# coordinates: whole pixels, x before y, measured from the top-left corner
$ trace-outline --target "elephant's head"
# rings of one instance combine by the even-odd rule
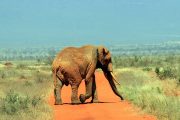
[[[98,55],[97,68],[101,68],[105,76],[109,82],[114,93],[122,99],[123,99],[123,98],[118,91],[114,82],[114,81],[120,85],[120,84],[116,79],[113,74],[113,66],[111,56],[111,54],[108,49],[102,46],[99,46],[97,50],[98,54],[97,52]]]
[[[99,69],[100,67],[103,71],[107,71],[112,72],[113,71],[112,64],[111,55],[108,49],[102,46],[99,46],[98,49],[97,53],[98,51],[98,62],[97,65]]]

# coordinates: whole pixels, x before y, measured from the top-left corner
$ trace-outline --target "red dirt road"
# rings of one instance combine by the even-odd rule
[[[155,117],[147,115],[143,115],[139,113],[138,112],[128,101],[120,101],[120,97],[119,99],[112,91],[108,82],[105,78],[102,73],[98,72],[96,72],[96,78],[97,90],[100,102],[100,103],[91,103],[76,105],[71,105],[70,97],[71,95],[71,90],[70,86],[66,87],[66,86],[63,87],[62,92],[62,99],[64,104],[62,105],[54,105],[54,98],[53,93],[50,97],[49,101],[50,105],[54,108],[54,119],[57,120],[155,120]],[[83,81],[79,89],[79,94],[83,93],[84,95],[85,91],[85,86]],[[90,99],[87,101],[86,102],[90,102]]]

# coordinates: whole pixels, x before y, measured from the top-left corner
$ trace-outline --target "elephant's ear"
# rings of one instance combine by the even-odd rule
[[[101,63],[104,64],[104,61],[112,58],[111,57],[109,50],[103,46],[99,46],[98,49],[98,58]]]

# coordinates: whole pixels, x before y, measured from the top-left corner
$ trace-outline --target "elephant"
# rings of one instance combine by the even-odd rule
[[[68,86],[70,83],[72,91],[71,98],[71,104],[77,104],[84,103],[87,98],[88,100],[91,96],[92,98],[91,102],[94,103],[98,102],[98,98],[96,90],[95,75],[95,70],[99,68],[102,69],[102,70],[110,85],[115,95],[119,96],[122,101],[124,99],[123,98],[120,93],[119,93],[115,84],[115,82],[119,84],[120,84],[115,78],[113,74],[113,66],[111,56],[111,54],[108,49],[103,46],[84,45],[86,46],[78,47],[69,47],[65,48],[60,52],[57,55],[54,59],[53,63],[52,64],[52,72],[54,83],[54,91],[55,105],[62,105],[61,92],[61,90],[63,86],[64,85]],[[82,80],[86,81],[85,82],[86,93],[85,94],[81,94],[78,99],[78,88]]]

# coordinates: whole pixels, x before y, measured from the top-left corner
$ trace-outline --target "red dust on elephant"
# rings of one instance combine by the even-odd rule
[[[116,95],[120,97],[121,101],[123,98],[118,91],[114,82],[114,81],[118,83],[118,81],[114,78],[113,71],[113,67],[111,57],[111,55],[108,49],[102,46],[98,46],[86,45],[88,46],[83,46],[79,48],[73,47],[68,47],[64,49],[59,53],[57,55],[53,62],[52,67],[53,76],[54,82],[54,90],[55,104],[57,105],[61,105],[62,103],[61,94],[61,90],[63,86],[64,85],[68,86],[70,83],[72,91],[71,98],[71,103],[74,104],[84,103],[86,99],[92,98],[91,102],[94,103],[94,102],[98,102],[98,98],[96,90],[95,75],[95,70],[99,68],[102,69],[102,70],[110,85],[113,91]],[[85,80],[85,85],[86,91],[85,95],[81,94],[78,99],[78,88],[82,80]]]

